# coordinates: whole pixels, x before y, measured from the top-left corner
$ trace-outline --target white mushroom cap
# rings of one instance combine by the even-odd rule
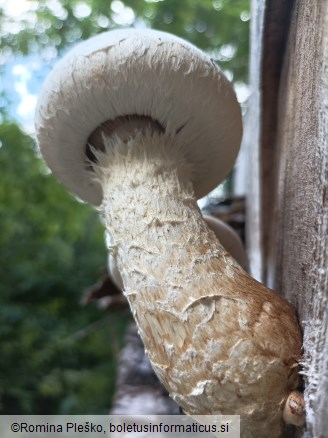
[[[205,54],[187,42],[170,34],[152,30],[126,29],[103,33],[78,45],[58,63],[46,80],[40,93],[36,113],[36,134],[43,155],[54,174],[74,193],[84,200],[99,206],[102,200],[102,189],[92,176],[86,158],[86,147],[89,137],[97,127],[106,121],[129,115],[147,116],[160,124],[168,135],[174,136],[176,146],[181,147],[193,170],[192,180],[196,197],[202,197],[219,184],[231,169],[239,149],[242,132],[241,113],[232,87],[213,61]]]
[[[240,238],[236,232],[232,227],[215,217],[204,215],[204,219],[210,229],[212,230],[219,241],[225,249],[247,272],[248,269],[248,258],[243,244]],[[109,275],[117,287],[122,290],[124,289],[122,278],[117,265],[115,257],[109,252],[108,259],[108,271]],[[111,238],[107,233],[107,242],[111,247]]]

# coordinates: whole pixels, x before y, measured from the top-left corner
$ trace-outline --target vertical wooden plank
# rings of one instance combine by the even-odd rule
[[[307,428],[297,436],[321,438],[328,437],[328,226],[328,0],[311,1],[253,0],[253,14],[251,69],[251,85],[254,93],[250,108],[251,115],[246,132],[246,139],[250,152],[250,167],[251,175],[248,202],[248,238],[253,272],[267,284],[282,293],[297,309],[304,333],[304,358],[305,392],[307,415]]]
[[[261,213],[262,209],[261,205],[260,156],[261,116],[261,93],[260,89],[261,77],[261,67],[262,41],[264,17],[264,1],[260,0],[252,0],[251,39],[250,72],[250,79],[251,95],[249,103],[249,109],[244,129],[244,137],[243,141],[247,148],[249,156],[249,177],[246,204],[247,215],[246,226],[246,241],[249,259],[250,271],[253,276],[259,280],[263,280],[262,263],[262,257],[263,253],[262,242],[262,237],[260,224],[262,219]]]
[[[266,276],[269,236],[273,210],[272,193],[274,170],[275,144],[277,121],[278,95],[281,71],[289,28],[291,13],[294,0],[252,0],[252,7],[250,78],[251,94],[249,114],[246,123],[244,141],[249,149],[249,166],[250,172],[247,208],[248,212],[247,225],[247,243],[250,261],[251,274],[256,278],[265,281]]]
[[[304,331],[304,368],[306,388],[308,436],[319,438],[328,437],[328,348],[327,335],[328,313],[328,120],[328,0],[316,2],[296,1],[292,20],[280,91],[278,132],[276,144],[276,158],[277,168],[276,179],[273,191],[275,197],[274,219],[271,224],[270,241],[267,265],[269,274],[268,281],[271,286],[282,291],[289,301],[293,303],[298,310]]]
[[[273,215],[272,189],[274,181],[274,171],[276,156],[276,149],[275,145],[277,132],[278,108],[279,103],[278,99],[282,68],[286,47],[294,0],[267,0],[265,4],[264,30],[263,33],[263,49],[261,69],[261,90],[262,94],[261,131],[261,161],[262,219],[261,223],[263,255],[263,278],[267,280],[267,260],[270,250],[269,245],[270,231]]]

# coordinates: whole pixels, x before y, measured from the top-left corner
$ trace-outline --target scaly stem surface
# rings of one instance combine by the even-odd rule
[[[117,260],[124,284],[124,292],[128,299],[149,358],[157,374],[172,396],[188,414],[241,414],[243,437],[268,436],[272,438],[281,436],[283,427],[282,416],[283,405],[288,395],[298,384],[297,364],[301,346],[300,331],[293,311],[288,303],[249,276],[225,251],[203,220],[192,190],[192,171],[182,150],[175,150],[171,140],[162,135],[149,135],[136,137],[127,143],[114,139],[106,139],[106,153],[99,153],[95,170],[103,188],[104,200],[101,209],[113,244],[110,249]]]

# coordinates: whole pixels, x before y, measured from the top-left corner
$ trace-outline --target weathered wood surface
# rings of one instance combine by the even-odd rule
[[[296,307],[304,333],[304,354],[305,392],[307,416],[307,429],[298,432],[298,436],[319,438],[328,437],[328,245],[328,0],[309,1],[298,0],[294,2],[289,25],[286,19],[290,14],[292,2],[272,0],[263,1],[255,0],[253,4],[253,20],[251,81],[254,92],[250,110],[252,115],[246,139],[251,151],[252,168],[255,162],[255,171],[251,178],[248,211],[248,238],[252,271],[268,285],[281,292]],[[272,33],[280,34],[280,44]]]
[[[282,66],[290,22],[293,0],[279,0],[275,1],[253,0],[252,6],[250,71],[250,84],[251,88],[250,109],[247,116],[244,139],[247,145],[249,154],[250,182],[248,189],[248,203],[247,208],[250,213],[246,219],[247,235],[252,237],[247,242],[249,251],[250,263],[253,276],[262,281],[266,276],[266,267],[265,260],[267,256],[268,245],[267,244],[272,215],[272,204],[271,200],[273,176],[273,166],[275,150],[275,139],[277,124],[278,93]]]

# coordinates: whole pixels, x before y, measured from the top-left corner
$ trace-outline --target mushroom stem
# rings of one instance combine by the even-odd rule
[[[280,437],[283,430],[282,410],[289,393],[298,386],[297,361],[300,355],[301,335],[293,309],[286,301],[249,276],[224,249],[204,221],[193,194],[192,183],[193,171],[180,149],[175,146],[172,139],[163,134],[147,132],[136,136],[125,142],[116,136],[104,137],[105,152],[94,151],[98,161],[93,167],[103,189],[102,213],[113,244],[110,250],[114,251],[123,280],[125,294],[128,299],[149,358],[156,373],[171,395],[187,414],[240,414],[242,437],[262,436]]]

